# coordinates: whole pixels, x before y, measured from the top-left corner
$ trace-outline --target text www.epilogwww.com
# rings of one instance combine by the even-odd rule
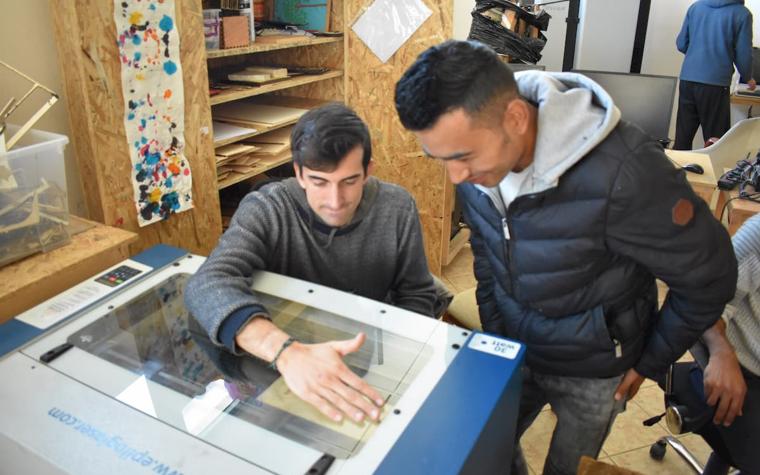
[[[53,407],[48,411],[48,415],[94,441],[98,447],[102,446],[112,450],[123,460],[130,460],[147,468],[158,474],[167,475],[182,475],[182,473],[175,470],[171,470],[170,466],[164,464],[150,456],[147,450],[142,452],[130,446],[118,436],[111,436],[94,427],[78,418],[60,409]]]

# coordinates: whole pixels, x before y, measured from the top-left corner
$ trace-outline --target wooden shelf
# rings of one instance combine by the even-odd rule
[[[208,59],[212,59],[226,57],[264,52],[290,48],[343,42],[344,38],[342,35],[337,37],[310,37],[288,36],[269,36],[257,37],[255,42],[249,46],[245,47],[225,49],[207,50],[206,54]]]
[[[317,75],[306,75],[298,76],[280,81],[259,86],[250,87],[246,86],[234,87],[224,91],[210,98],[210,105],[215,105],[255,96],[272,92],[291,88],[303,85],[322,81],[343,76],[343,71],[337,70]]]
[[[270,96],[270,97],[252,100],[254,103],[259,102],[267,105],[271,105],[309,109],[317,108],[330,102],[325,100],[290,96]],[[234,143],[284,127],[289,126],[297,122],[297,119],[274,126],[270,126],[264,124],[242,123],[224,120],[220,122],[226,122],[243,127],[251,127],[257,130],[251,133],[238,136],[228,139],[214,141],[214,148]]]
[[[222,189],[258,175],[271,169],[287,163],[291,161],[292,154],[289,152],[280,156],[267,159],[263,159],[254,166],[250,173],[242,174],[235,174],[218,182],[218,189]]]

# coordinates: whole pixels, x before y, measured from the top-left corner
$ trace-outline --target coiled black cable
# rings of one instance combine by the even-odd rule
[[[508,9],[514,11],[518,19],[526,22],[542,31],[546,31],[551,16],[543,10],[535,15],[526,11],[512,3],[505,0],[478,0],[471,14],[473,19],[468,39],[479,41],[491,47],[498,53],[508,55],[512,58],[523,62],[535,64],[542,58],[541,53],[546,43],[546,38],[541,32],[537,38],[521,36],[483,15],[483,13],[493,8],[504,10]]]

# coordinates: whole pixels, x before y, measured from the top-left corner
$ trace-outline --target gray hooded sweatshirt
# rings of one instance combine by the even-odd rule
[[[584,76],[576,73],[547,73],[539,71],[523,71],[515,74],[520,95],[538,106],[538,129],[533,163],[520,173],[509,173],[496,188],[477,187],[489,195],[503,215],[514,198],[527,194],[538,193],[557,186],[560,177],[609,135],[619,122],[622,115],[609,95],[601,86]]]
[[[226,346],[237,353],[233,339],[241,327],[256,315],[268,316],[268,312],[251,292],[252,273],[257,270],[265,270],[316,283],[387,303],[428,316],[433,316],[436,291],[425,257],[418,213],[413,198],[402,188],[371,177],[364,186],[362,199],[350,223],[340,228],[329,227],[309,208],[305,193],[294,177],[272,184],[247,195],[238,207],[230,226],[210,256],[188,283],[185,293],[185,305],[208,333],[213,342]]]

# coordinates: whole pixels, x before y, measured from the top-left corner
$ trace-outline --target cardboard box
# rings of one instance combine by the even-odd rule
[[[223,49],[248,46],[250,41],[249,24],[248,16],[229,16],[222,18],[222,47]]]

